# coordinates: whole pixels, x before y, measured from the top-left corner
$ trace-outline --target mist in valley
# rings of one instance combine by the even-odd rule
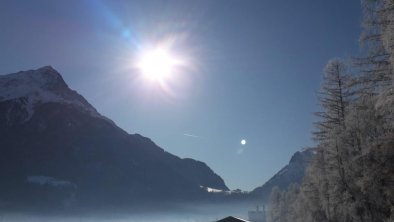
[[[150,209],[149,206],[140,206],[138,211],[134,210],[139,207],[130,208],[129,210],[124,208],[122,210],[116,209],[111,209],[96,211],[93,210],[89,212],[64,211],[45,213],[40,213],[34,212],[30,213],[26,212],[4,212],[0,213],[0,222],[23,222],[27,221],[32,222],[50,222],[54,221],[61,222],[132,222],[136,221],[153,222],[213,222],[231,215],[236,217],[248,219],[248,210],[253,210],[256,206],[251,203],[242,203],[224,204],[184,204],[174,205],[170,207],[171,209],[164,210]]]

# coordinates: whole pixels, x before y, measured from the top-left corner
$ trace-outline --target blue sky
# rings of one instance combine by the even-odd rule
[[[51,65],[60,72],[71,88],[76,90],[101,112],[130,133],[138,133],[148,137],[166,150],[181,157],[191,157],[205,162],[222,177],[231,189],[239,188],[249,190],[261,185],[288,162],[294,152],[312,144],[310,133],[314,119],[312,113],[318,109],[316,92],[319,88],[323,67],[328,60],[335,57],[347,58],[358,53],[361,15],[360,2],[356,0],[249,0],[215,0],[209,1],[151,0],[118,1],[88,0],[54,1],[50,0],[22,1],[1,0],[0,5],[0,74],[4,74]],[[179,57],[187,59],[189,65],[183,68],[177,81],[168,84],[170,92],[161,89],[157,84],[140,79],[138,71],[132,68],[139,50],[159,43],[165,39],[173,40],[173,50]],[[242,138],[248,142],[244,147],[239,144]]]

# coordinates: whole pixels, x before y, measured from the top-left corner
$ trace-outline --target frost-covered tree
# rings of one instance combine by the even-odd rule
[[[344,62],[338,59],[334,59],[329,61],[325,68],[324,73],[323,81],[319,95],[319,99],[322,109],[322,111],[314,113],[319,117],[319,121],[315,124],[317,129],[314,133],[316,141],[326,142],[336,136],[331,134],[332,131],[337,128],[345,128],[345,117],[347,110],[346,110],[351,98],[352,94],[350,88],[349,80],[349,76],[347,72],[347,67]]]
[[[382,41],[384,46],[386,50],[390,56],[389,60],[390,60],[392,71],[394,68],[394,40],[393,42],[394,36],[394,1],[390,0],[385,0],[382,12],[380,16],[382,21],[381,28],[382,26]]]
[[[281,205],[285,204],[284,199],[283,201],[283,196],[282,192],[279,188],[279,187],[276,186],[272,188],[272,189],[269,200],[270,200],[269,210],[268,219],[269,222],[281,222],[282,220],[282,216],[285,216],[283,212],[283,206]]]
[[[363,0],[364,18],[364,32],[361,38],[366,52],[362,58],[356,60],[356,75],[348,76],[347,69],[344,63],[337,59],[329,62],[326,67],[319,99],[322,107],[321,112],[317,113],[320,119],[316,124],[314,136],[317,142],[315,149],[317,153],[307,170],[303,182],[299,188],[286,191],[275,191],[282,198],[277,198],[275,204],[275,221],[310,222],[314,221],[329,222],[343,221],[348,222],[393,222],[394,214],[394,88],[393,84],[394,74],[393,70],[394,64],[393,58],[394,44],[394,0]]]
[[[293,222],[294,218],[298,217],[299,212],[298,209],[294,203],[296,200],[299,193],[299,185],[295,183],[289,186],[288,190],[281,191],[277,186],[273,187],[270,197],[270,204],[268,218],[268,222]]]
[[[345,141],[342,136],[346,130],[346,118],[349,112],[348,108],[353,94],[349,82],[350,77],[347,72],[347,66],[339,59],[330,60],[325,69],[323,82],[321,88],[319,100],[322,107],[322,111],[317,113],[321,120],[316,124],[317,130],[314,134],[319,143],[317,147],[321,161],[315,162],[314,166],[316,173],[320,173],[324,175],[320,180],[316,182],[318,186],[320,201],[328,221],[333,220],[337,214],[346,214],[338,207],[338,203],[347,202],[348,197],[354,199],[355,195],[350,184],[349,175],[347,169],[347,165],[349,158],[349,153],[348,146],[342,145]]]
[[[364,13],[363,25],[364,29],[360,39],[363,48],[366,52],[364,57],[356,59],[356,65],[362,70],[358,79],[358,83],[362,85],[362,89],[372,92],[391,83],[393,67],[392,63],[393,57],[393,40],[392,36],[393,34],[393,0],[362,0],[362,6]]]

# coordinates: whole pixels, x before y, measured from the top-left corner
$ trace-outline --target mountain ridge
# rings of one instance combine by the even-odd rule
[[[35,103],[41,103],[53,102],[64,103],[76,106],[96,117],[105,118],[109,121],[109,119],[99,114],[95,108],[84,98],[74,90],[70,89],[60,74],[51,66],[45,66],[35,70],[22,71],[5,75],[0,75],[0,102],[20,98],[26,98],[24,104],[29,111],[26,120],[30,118],[33,113]]]
[[[59,73],[49,65],[38,69],[0,76],[0,176],[7,182],[0,185],[0,202],[55,202],[59,205],[66,203],[128,203],[140,200],[201,199],[210,194],[200,186],[224,190],[228,190],[222,178],[218,175],[203,162],[188,158],[182,159],[164,150],[148,138],[138,134],[129,134],[100,114],[80,95],[68,87]],[[45,195],[48,199],[36,200]],[[29,191],[36,190],[35,194]]]
[[[293,183],[301,184],[307,167],[311,159],[315,154],[314,149],[310,148],[309,149],[305,149],[301,151],[297,151],[297,152],[293,154],[288,164],[283,167],[266,182],[263,185],[256,188],[250,192],[250,195],[255,198],[261,199],[265,202],[267,202],[273,187],[277,186],[282,190],[287,190],[288,187]]]

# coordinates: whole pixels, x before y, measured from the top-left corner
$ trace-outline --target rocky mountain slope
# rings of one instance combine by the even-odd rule
[[[270,179],[266,183],[250,192],[251,196],[259,199],[260,200],[267,201],[270,195],[271,191],[273,187],[278,186],[282,190],[286,190],[290,184],[295,183],[301,184],[302,180],[304,176],[305,170],[314,153],[313,149],[308,149],[296,152],[292,157],[288,165],[284,167]]]
[[[115,125],[112,121],[102,115],[80,95],[68,87],[59,73],[50,66],[38,69],[0,76],[0,204],[41,203],[66,206],[77,204],[123,204],[140,201],[187,200],[203,198],[210,193],[201,187],[207,187],[223,190],[228,190],[223,180],[204,163],[191,159],[182,159],[165,151],[149,139],[137,134],[129,134]]]

